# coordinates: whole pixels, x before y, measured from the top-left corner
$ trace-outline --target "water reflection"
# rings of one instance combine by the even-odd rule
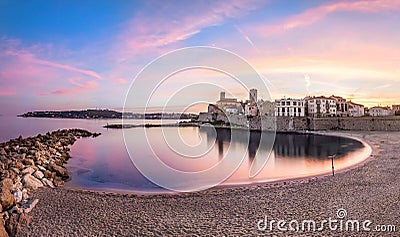
[[[224,144],[227,145],[234,143],[239,143],[243,145],[247,145],[248,157],[251,162],[256,157],[257,152],[270,151],[270,147],[271,139],[275,138],[273,149],[273,153],[278,157],[290,157],[288,158],[305,157],[319,159],[327,159],[329,156],[334,155],[338,158],[342,157],[348,153],[364,147],[361,142],[349,138],[312,134],[290,133],[279,133],[275,134],[266,132],[241,130],[242,129],[216,128],[216,138],[210,127],[201,127],[199,131],[207,134],[208,143],[215,142],[217,143],[219,157],[224,155]],[[232,137],[236,138],[231,141]]]
[[[361,142],[346,138],[311,134],[277,133],[278,134],[234,129],[230,129],[199,127],[201,128],[179,128],[183,137],[201,137],[205,139],[204,148],[211,147],[210,151],[200,158],[190,159],[183,157],[172,151],[164,142],[161,129],[157,128],[151,128],[147,129],[148,138],[153,145],[154,151],[164,163],[178,170],[190,172],[195,172],[210,168],[224,159],[232,162],[239,159],[245,158],[239,168],[223,183],[228,184],[241,184],[255,182],[261,182],[301,177],[330,172],[331,164],[328,155],[336,154],[335,166],[337,170],[356,164],[367,156]],[[70,169],[74,171],[70,185],[83,187],[105,189],[118,187],[123,189],[141,191],[163,191],[159,187],[147,180],[132,164],[126,151],[120,130],[111,130],[96,139],[80,139],[72,148],[72,158],[69,162]],[[130,136],[135,144],[140,144],[146,141],[142,138],[142,131],[138,129],[131,129],[126,131],[126,136]],[[142,149],[137,149],[132,154],[133,158],[146,160],[154,154]],[[226,171],[229,166],[223,166],[215,171],[215,175]],[[180,185],[190,185],[191,181],[182,180]],[[83,168],[87,172],[83,174],[78,174]],[[172,179],[166,175],[165,179]],[[178,128],[166,128],[171,130]],[[193,149],[192,147],[182,149]],[[213,175],[207,177],[212,179]]]

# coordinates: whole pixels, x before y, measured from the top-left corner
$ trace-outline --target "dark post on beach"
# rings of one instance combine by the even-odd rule
[[[331,156],[332,164],[332,174],[334,177],[334,159],[336,155],[337,154],[329,156],[330,158]]]

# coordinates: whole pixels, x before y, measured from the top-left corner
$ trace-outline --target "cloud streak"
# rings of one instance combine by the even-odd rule
[[[69,88],[65,88],[56,90],[49,93],[41,93],[38,95],[42,96],[57,95],[73,95],[80,94],[87,91],[88,90],[93,90],[98,88],[98,84],[96,80],[89,80],[84,82],[80,82],[83,80],[80,78],[72,78],[69,80],[70,84],[74,87]]]
[[[245,1],[234,0],[229,2],[223,1],[214,1],[210,2],[206,1],[192,2],[190,9],[177,7],[175,4],[166,5],[158,10],[159,6],[152,6],[155,10],[151,16],[146,14],[139,15],[132,19],[126,24],[125,29],[118,38],[118,51],[136,55],[167,46],[179,42],[183,41],[199,33],[205,28],[219,25],[228,19],[238,18],[247,14],[266,2],[255,0],[243,2]],[[173,15],[174,19],[167,19]]]
[[[79,73],[99,79],[103,78],[97,73],[93,71],[89,70],[82,69],[68,65],[62,64],[40,59],[38,58],[33,54],[25,50],[8,50],[2,53],[6,56],[17,57],[21,60],[27,63],[36,64],[51,67]]]
[[[290,30],[307,26],[315,23],[319,21],[328,15],[335,12],[344,12],[349,11],[353,12],[370,13],[374,13],[385,12],[389,11],[400,10],[400,0],[361,0],[357,1],[344,1],[331,3],[315,7],[296,15],[294,15],[279,23],[271,26],[264,26],[260,28],[260,31],[263,31],[266,35],[270,35],[283,33]]]
[[[0,89],[0,96],[11,96],[16,94],[16,90],[14,89]]]

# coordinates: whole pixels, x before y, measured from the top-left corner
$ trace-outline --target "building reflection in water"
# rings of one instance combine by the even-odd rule
[[[300,157],[310,159],[328,159],[329,156],[336,154],[337,159],[349,152],[359,149],[363,147],[362,143],[349,138],[312,134],[290,133],[272,133],[256,131],[250,131],[238,129],[216,128],[214,133],[213,131],[213,127],[200,127],[200,132],[205,132],[207,135],[207,142],[214,142],[218,148],[219,157],[222,158],[224,154],[224,149],[227,149],[231,144],[238,143],[242,145],[247,145],[248,155],[249,160],[253,161],[255,158],[265,160],[269,155],[273,144],[273,148],[272,151],[275,157],[289,157],[293,158]],[[258,157],[259,153],[263,153],[265,157]]]

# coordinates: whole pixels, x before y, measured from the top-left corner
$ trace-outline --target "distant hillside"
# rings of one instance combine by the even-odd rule
[[[28,112],[17,116],[22,117],[28,117],[51,118],[61,118],[84,119],[119,119],[123,118],[130,119],[196,119],[198,115],[194,114],[166,113],[145,113],[147,114],[131,113],[128,112],[124,113],[120,112],[106,109],[86,109],[88,110],[75,111],[77,110],[65,111],[40,111]]]
[[[73,111],[40,111],[28,112],[18,116],[23,117],[32,117],[53,118],[67,118],[86,119],[93,118],[91,119],[110,118],[122,118],[122,113],[120,112],[109,110],[103,110],[87,109],[89,110]]]

